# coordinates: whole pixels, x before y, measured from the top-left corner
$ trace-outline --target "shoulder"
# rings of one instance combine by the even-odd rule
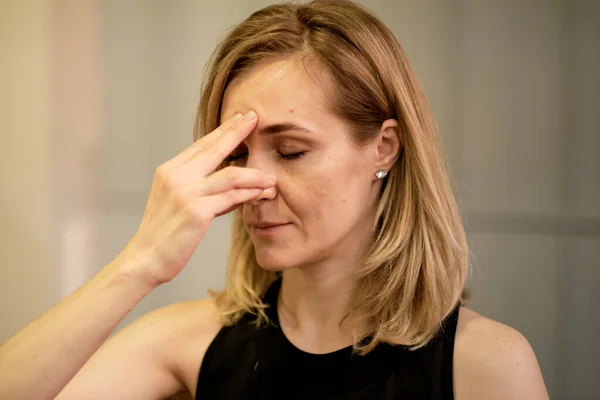
[[[203,336],[219,329],[221,325],[214,302],[210,297],[192,301],[172,304],[155,310],[147,314],[138,320],[132,325],[142,328],[152,328],[147,332],[153,332],[153,335],[171,338],[175,340],[180,340],[192,335],[195,337]]]
[[[454,380],[455,392],[457,400],[465,400],[486,398],[490,400],[499,399],[519,399],[536,400],[549,399],[537,360],[532,348],[523,335],[513,328],[487,318],[463,306],[460,310],[454,348]]]
[[[89,394],[91,389],[95,398],[167,398],[176,394],[185,396],[187,392],[194,394],[196,387],[195,383],[205,351],[221,326],[211,300],[199,301],[176,304],[153,311],[128,325],[100,347],[59,395],[60,398],[81,398],[83,393]]]
[[[217,314],[216,306],[211,298],[173,304],[150,312],[132,324],[128,329],[138,332],[131,332],[131,337],[143,340],[153,351],[157,352],[156,356],[162,359],[165,365],[190,392],[194,395],[198,375],[204,354],[223,325]]]

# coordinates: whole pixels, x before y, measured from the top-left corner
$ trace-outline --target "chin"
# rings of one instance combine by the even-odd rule
[[[264,269],[268,271],[277,272],[293,268],[298,265],[297,259],[295,263],[290,261],[294,258],[282,256],[281,252],[276,252],[269,250],[262,250],[256,249],[256,259],[259,266]]]

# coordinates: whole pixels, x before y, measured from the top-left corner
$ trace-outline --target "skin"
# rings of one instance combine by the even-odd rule
[[[397,159],[402,144],[396,120],[384,121],[375,141],[359,147],[350,140],[346,124],[328,110],[323,81],[314,78],[297,59],[279,59],[261,63],[233,82],[227,89],[223,105],[224,128],[204,138],[157,170],[147,209],[139,230],[121,254],[84,287],[0,346],[0,397],[52,399],[88,399],[187,398],[194,395],[203,354],[222,325],[210,298],[169,306],[148,314],[102,344],[128,311],[155,287],[173,278],[184,267],[214,217],[238,207],[256,248],[258,262],[263,268],[283,270],[283,283],[278,305],[283,332],[294,345],[311,353],[325,353],[350,345],[349,327],[338,325],[348,307],[353,271],[365,247],[381,182],[374,177],[377,170],[390,168]],[[518,332],[462,307],[457,328],[454,362],[455,397],[460,400],[481,399],[548,399],[546,389],[532,348]],[[304,131],[285,130],[278,133],[264,133],[266,127],[283,123],[291,123],[303,127]],[[229,156],[235,167],[210,174],[222,160]],[[285,225],[269,230],[255,229],[270,221]],[[241,111],[245,118],[232,122],[230,117]],[[198,180],[198,171],[210,177]]]
[[[389,170],[397,158],[401,147],[397,120],[384,121],[378,140],[367,146],[359,146],[349,139],[347,124],[328,109],[329,102],[320,86],[324,79],[308,73],[301,60],[294,58],[261,64],[230,84],[224,97],[222,115],[225,120],[234,113],[254,109],[260,117],[256,130],[232,153],[232,163],[274,173],[277,177],[277,185],[262,193],[258,200],[242,205],[242,216],[255,248],[258,262],[264,269],[284,271],[282,294],[282,324],[290,340],[302,349],[325,353],[352,344],[351,333],[346,329],[340,344],[339,324],[349,306],[354,270],[368,240],[381,183],[374,175],[378,169]],[[272,234],[263,234],[251,225],[266,221],[286,224]],[[289,130],[278,133],[264,133],[267,127],[278,124],[291,124],[301,127],[302,131]],[[290,93],[294,93],[293,99],[282,102]]]

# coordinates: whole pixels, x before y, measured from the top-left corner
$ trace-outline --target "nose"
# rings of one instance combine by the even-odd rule
[[[264,200],[272,200],[276,198],[277,194],[277,190],[275,185],[274,185],[262,191],[262,193],[257,197],[248,203],[252,204],[250,205],[255,205],[259,203]]]
[[[249,168],[258,169],[270,173],[274,173],[272,166],[269,161],[268,156],[265,152],[258,151],[249,151],[248,154],[245,167]],[[249,203],[254,204],[258,203],[263,200],[273,200],[277,195],[277,191],[276,184],[266,189],[256,198]]]

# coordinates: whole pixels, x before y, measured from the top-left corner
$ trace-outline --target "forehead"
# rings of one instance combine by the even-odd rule
[[[328,83],[323,70],[312,63],[307,62],[299,57],[286,58],[262,61],[232,81],[226,89],[223,100],[221,117],[222,121],[239,112],[245,112],[251,109],[259,115],[259,122],[278,122],[282,118],[314,119],[318,120],[334,116],[328,106],[327,91]]]

